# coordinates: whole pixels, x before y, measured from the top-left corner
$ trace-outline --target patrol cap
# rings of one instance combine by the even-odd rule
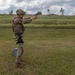
[[[19,15],[25,15],[25,11],[21,10],[23,9],[18,9],[17,11],[16,9],[16,14]]]

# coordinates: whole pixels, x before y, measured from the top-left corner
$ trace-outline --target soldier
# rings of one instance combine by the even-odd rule
[[[12,27],[14,33],[17,46],[18,50],[17,49],[16,60],[16,66],[17,68],[21,68],[22,67],[21,63],[22,65],[22,60],[23,50],[24,52],[23,47],[24,42],[23,39],[23,34],[25,30],[24,26],[22,25],[24,24],[32,22],[31,21],[36,19],[37,17],[38,16],[34,15],[30,18],[27,18],[23,19],[23,18],[25,14],[25,12],[23,10],[19,9],[16,11],[17,16],[16,14],[16,16],[12,21],[13,24]]]

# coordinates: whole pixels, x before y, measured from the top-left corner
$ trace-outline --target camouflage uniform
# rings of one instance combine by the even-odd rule
[[[15,37],[16,43],[18,48],[16,56],[16,63],[21,63],[21,59],[22,60],[21,58],[23,53],[23,45],[24,43],[23,38],[23,34],[25,30],[24,26],[22,25],[25,23],[29,23],[33,20],[30,18],[22,19],[18,17],[15,17],[12,21],[13,24],[12,27]],[[20,9],[16,11],[17,14],[21,14],[24,15],[25,14],[23,10]]]

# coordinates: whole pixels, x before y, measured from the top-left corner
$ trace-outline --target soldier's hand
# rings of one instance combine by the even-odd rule
[[[37,19],[37,15],[34,15],[30,18],[33,20]]]

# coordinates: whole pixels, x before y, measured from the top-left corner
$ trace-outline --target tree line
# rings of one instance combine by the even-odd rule
[[[60,13],[63,17],[64,13],[64,10],[61,6]],[[48,16],[49,15],[51,15],[51,12],[50,9],[47,9]],[[55,14],[53,13],[52,13],[53,16]]]
[[[56,15],[53,13],[51,14],[51,13],[50,9],[47,9],[47,15],[52,15]],[[60,13],[63,17],[64,13],[64,10],[61,6]],[[35,14],[42,15],[42,13],[43,12],[39,11]],[[11,16],[13,14],[13,10],[12,9],[9,13]],[[26,13],[26,12],[25,11],[25,13]]]

